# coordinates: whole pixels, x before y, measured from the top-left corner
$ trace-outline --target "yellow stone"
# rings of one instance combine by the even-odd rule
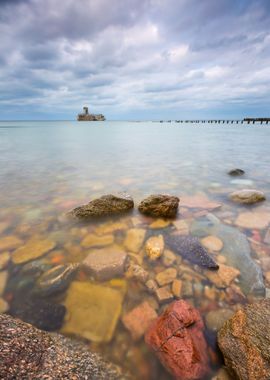
[[[177,275],[177,270],[174,268],[169,268],[163,271],[158,273],[155,278],[160,287],[161,286],[167,285],[173,282]]]
[[[201,244],[207,249],[211,251],[216,251],[216,252],[220,251],[223,247],[223,242],[218,237],[209,235],[202,239],[201,240]]]
[[[12,255],[12,259],[13,263],[18,264],[33,260],[39,257],[52,250],[55,246],[55,242],[48,239],[31,239],[24,245],[16,250]]]
[[[249,212],[244,212],[238,215],[237,220],[236,218],[235,224],[239,227],[250,229],[264,229],[269,225],[270,221],[270,212],[263,211],[251,212],[247,211]]]
[[[188,223],[184,220],[175,220],[173,223],[173,224],[177,230],[177,234],[180,235],[187,235],[189,232],[189,227]]]
[[[68,290],[64,304],[68,311],[67,319],[61,331],[66,334],[76,334],[94,342],[108,342],[112,339],[121,311],[123,299],[123,292],[116,289],[105,286],[98,285],[87,282],[80,282],[76,281],[71,284]]]
[[[23,244],[23,241],[15,236],[5,236],[7,237],[0,238],[0,252],[3,251],[15,249],[19,247],[19,246]]]
[[[0,298],[0,313],[4,313],[8,310],[9,306],[7,302],[2,298]]]
[[[148,239],[145,245],[145,250],[148,257],[151,261],[153,261],[157,259],[163,254],[164,248],[164,240],[162,235],[157,235],[159,236],[153,236]]]
[[[218,271],[214,271],[208,270],[204,272],[206,276],[213,284],[219,288],[224,288],[229,286],[234,280],[234,279],[240,275],[240,271],[238,269],[222,264],[219,265],[219,269]]]
[[[226,257],[222,255],[218,255],[217,258],[216,257],[218,263],[221,264],[225,264],[227,261]]]
[[[98,235],[103,235],[110,234],[116,231],[121,230],[126,230],[128,227],[127,223],[122,222],[118,221],[120,222],[110,222],[103,224],[99,225],[95,230],[95,233]]]
[[[81,245],[81,246],[85,248],[98,247],[102,247],[113,244],[114,240],[114,237],[111,233],[110,235],[98,236],[93,234],[89,234],[82,240]]]
[[[173,295],[177,298],[180,298],[181,294],[182,286],[182,281],[178,279],[175,279],[172,284],[172,291]]]
[[[4,252],[0,254],[0,270],[4,269],[6,268],[8,264],[10,259],[10,255],[9,252]]]
[[[135,253],[139,252],[141,248],[145,238],[145,233],[147,232],[143,229],[136,228],[132,228],[127,231],[126,239],[125,237],[124,244],[125,248],[130,251]]]
[[[1,271],[0,274],[0,296],[2,295],[5,289],[6,284],[8,276],[8,272],[6,271]]]
[[[162,219],[158,219],[156,220],[148,226],[152,229],[159,229],[168,227],[171,223],[172,222]]]

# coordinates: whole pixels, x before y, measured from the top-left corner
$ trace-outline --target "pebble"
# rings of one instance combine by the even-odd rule
[[[4,312],[8,311],[9,307],[8,303],[2,298],[0,298],[0,313],[6,313]]]
[[[155,278],[160,287],[161,286],[167,285],[173,282],[173,281],[177,276],[177,270],[174,268],[169,268],[163,271],[158,273]]]
[[[216,287],[221,288],[227,287],[240,275],[240,271],[238,269],[222,264],[220,264],[219,270],[215,272],[213,271],[205,271],[206,276]]]
[[[148,289],[150,293],[155,293],[156,289],[158,289],[158,286],[155,280],[151,279],[149,280],[145,283],[145,284]]]
[[[235,221],[235,225],[239,227],[250,229],[263,229],[267,228],[270,222],[270,213],[265,211],[256,211],[252,212],[246,212],[240,213]]]
[[[181,206],[187,207],[190,208],[199,208],[211,210],[219,208],[223,205],[217,202],[211,201],[203,194],[197,194],[199,195],[189,196],[185,196],[181,197]]]
[[[167,286],[163,286],[165,287],[158,288],[155,293],[158,301],[161,305],[162,304],[172,300],[173,298],[173,294],[168,290]]]
[[[183,235],[187,235],[189,232],[189,227],[188,223],[184,220],[175,220],[173,223],[173,224],[175,227],[177,231],[177,234]]]
[[[245,172],[245,171],[241,169],[237,168],[233,169],[228,172],[229,175],[234,176],[240,176],[246,173]]]
[[[0,270],[1,270],[6,268],[8,264],[10,259],[10,255],[9,252],[6,251],[0,254]]]
[[[266,199],[265,194],[261,191],[250,189],[244,189],[242,190],[236,191],[230,194],[230,199],[235,202],[245,204],[252,204],[260,202],[265,200]]]
[[[162,235],[157,235],[159,236],[153,236],[148,239],[145,245],[145,250],[147,255],[150,260],[150,261],[154,261],[158,259],[163,253],[164,249],[164,240]]]
[[[216,376],[213,377],[212,380],[233,380],[233,379],[225,367],[221,368],[220,368]]]
[[[207,328],[213,331],[217,331],[221,328],[225,321],[231,318],[234,313],[234,311],[229,309],[216,309],[218,310],[213,310],[208,312],[205,317],[205,320]]]
[[[134,278],[143,283],[144,283],[148,280],[149,274],[144,268],[139,265],[132,263],[131,263],[126,273],[126,277],[129,278]]]
[[[8,271],[1,271],[0,274],[0,295],[1,297],[5,289],[6,284],[8,277]]]
[[[217,298],[218,294],[217,290],[213,287],[205,286],[204,289],[204,293],[205,297],[209,299],[209,300],[213,300],[213,301]]]
[[[117,222],[113,222],[115,223],[110,222],[103,224],[102,224],[95,228],[95,233],[98,235],[104,235],[114,233],[115,231],[124,230],[128,229],[128,224],[123,222],[119,222],[121,221]]]
[[[215,251],[216,252],[221,251],[223,247],[223,243],[222,240],[215,236],[213,236],[209,235],[202,239],[201,240],[201,244],[207,249],[211,251]]]
[[[178,279],[174,279],[172,285],[172,291],[173,295],[177,298],[180,298],[181,296],[182,285],[182,281]]]
[[[124,244],[125,248],[130,251],[135,253],[139,252],[143,244],[145,238],[146,230],[138,228],[132,228],[127,231],[126,239],[125,237]]]
[[[129,331],[131,335],[133,340],[137,340],[141,338],[144,334],[153,320],[157,319],[157,314],[154,308],[151,307],[148,302],[144,302],[139,305],[127,313],[122,317],[122,321],[124,325]]]
[[[172,222],[162,219],[158,219],[156,220],[148,226],[152,229],[160,229],[168,227],[171,223]]]
[[[12,255],[12,260],[14,264],[18,264],[25,263],[25,262],[33,260],[41,256],[50,251],[54,248],[56,244],[55,242],[48,239],[38,239],[34,238],[30,240],[23,246],[22,246],[15,251]]]
[[[11,250],[15,249],[19,247],[23,244],[23,241],[15,236],[5,236],[7,237],[0,238],[0,252],[2,251]]]
[[[165,249],[162,256],[162,262],[164,266],[169,267],[173,265],[171,264],[174,264],[176,260],[176,256],[171,250],[167,249]]]
[[[191,281],[183,281],[182,284],[182,297],[184,297],[188,298],[193,297],[193,286]]]
[[[81,245],[82,247],[87,248],[98,247],[102,247],[113,244],[114,240],[114,235],[110,234],[108,235],[98,236],[93,234],[89,234],[82,240]]]

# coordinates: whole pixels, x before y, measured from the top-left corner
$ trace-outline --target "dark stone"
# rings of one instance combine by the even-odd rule
[[[21,293],[20,295],[14,298],[11,303],[9,313],[11,315],[35,326],[43,330],[50,331],[55,331],[61,328],[64,318],[66,310],[65,306],[58,304],[51,303],[37,297],[28,297],[24,298]]]
[[[151,195],[145,199],[139,204],[138,208],[141,213],[147,215],[154,217],[174,218],[176,216],[179,202],[179,198],[175,196],[171,196],[167,195],[158,194],[156,195]]]
[[[166,244],[176,253],[181,255],[185,259],[189,260],[194,264],[196,264],[202,267],[205,267],[209,269],[219,269],[219,266],[212,258],[201,244],[198,238],[191,236],[168,235],[165,239]]]
[[[134,208],[134,201],[130,196],[125,194],[117,196],[109,194],[110,195],[105,195],[88,203],[88,204],[78,207],[71,211],[69,214],[79,219],[85,220],[98,217],[102,217],[106,216],[115,215],[126,212]]]
[[[270,318],[270,299],[264,299],[264,300],[248,305],[236,312],[232,318],[225,322],[218,334],[218,344],[224,356],[225,364],[235,379],[248,380],[270,380],[270,336],[269,332]]]
[[[235,168],[237,169],[233,169],[228,172],[229,175],[234,176],[241,176],[245,174],[245,171],[241,169]]]
[[[180,300],[172,303],[150,326],[145,335],[145,341],[154,351],[163,365],[176,379],[187,380],[195,380],[203,379],[209,372],[207,345],[203,334],[204,326],[202,319],[198,311],[190,305],[185,300]]]
[[[100,355],[89,352],[88,347],[57,334],[53,334],[41,331],[32,326],[6,315],[0,314],[0,378],[8,380],[17,379],[33,379],[37,380],[50,379],[65,379],[106,380],[131,379],[128,376],[123,374],[118,367],[110,363],[105,362]]]

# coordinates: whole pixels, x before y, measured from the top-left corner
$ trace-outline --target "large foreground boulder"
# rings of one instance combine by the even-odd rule
[[[164,366],[176,379],[183,380],[196,380],[203,379],[207,374],[209,370],[208,363],[207,345],[203,333],[204,325],[201,317],[198,311],[183,300],[172,302],[165,312],[152,323],[145,335],[145,342],[153,349]]]
[[[118,367],[112,364],[105,362],[99,355],[91,353],[84,345],[75,342],[58,334],[52,334],[38,330],[32,326],[4,314],[0,314],[0,378],[8,380],[57,379],[74,379],[109,380],[129,379],[129,377],[123,374]]]
[[[264,299],[264,300],[251,304],[236,312],[232,318],[225,322],[218,334],[218,344],[224,356],[225,364],[230,371],[234,378],[244,380],[270,380],[270,333],[269,329],[270,323],[270,299]]]
[[[156,195],[151,195],[145,199],[139,204],[138,208],[141,213],[154,217],[174,218],[176,216],[179,202],[179,198],[175,196],[158,194]]]
[[[110,194],[109,195],[105,195],[92,201],[85,205],[80,206],[72,210],[69,214],[79,219],[85,220],[98,217],[102,217],[106,216],[115,215],[126,212],[134,208],[134,201],[129,195],[125,194],[121,194],[117,196]]]

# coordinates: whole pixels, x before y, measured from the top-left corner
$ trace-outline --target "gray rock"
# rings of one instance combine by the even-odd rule
[[[234,176],[240,176],[246,173],[245,172],[245,171],[241,169],[237,168],[235,169],[233,169],[228,172],[229,175]]]
[[[69,215],[79,219],[85,220],[98,217],[102,217],[106,216],[115,215],[126,212],[134,208],[134,201],[129,195],[125,194],[121,194],[117,196],[110,194],[109,195],[105,195],[86,204],[76,208],[69,212]]]
[[[145,199],[139,204],[138,208],[141,213],[154,217],[174,218],[176,216],[179,202],[179,198],[175,196],[158,194],[156,195],[151,195]]]
[[[259,295],[264,295],[265,289],[262,272],[258,264],[255,263],[251,256],[250,246],[246,236],[237,229],[220,223],[219,219],[210,214],[197,220],[191,225],[191,233],[196,236],[201,237],[209,235],[213,235],[218,237],[223,241],[224,245],[220,254],[226,257],[226,264],[234,267],[240,270],[241,274],[239,284],[242,290],[245,294],[256,293]]]
[[[44,296],[48,296],[59,293],[66,290],[73,278],[74,278],[78,268],[79,268],[79,264],[66,264],[64,265],[59,265],[47,271],[40,276],[37,280],[36,285],[34,291],[40,295]]]
[[[183,258],[188,260],[195,264],[199,265],[199,266],[208,268],[209,269],[218,269],[219,265],[215,262],[205,249],[197,238],[192,236],[170,235],[165,238],[166,243],[175,253],[180,254]]]
[[[236,191],[230,194],[230,199],[235,202],[245,204],[252,204],[260,202],[265,200],[266,199],[265,194],[261,191],[256,190],[252,189],[244,189],[242,190]]]
[[[116,247],[111,248],[97,249],[93,251],[87,256],[83,262],[83,264],[96,279],[102,281],[108,280],[113,278],[124,274],[125,266],[127,258],[127,253],[120,248]]]
[[[74,379],[97,380],[118,380],[130,379],[130,377],[122,373],[120,369],[114,365],[103,360],[100,355],[89,352],[88,347],[57,334],[53,334],[38,330],[32,326],[4,314],[0,314],[0,378],[9,380],[14,379],[33,379],[37,380],[46,379]]]

